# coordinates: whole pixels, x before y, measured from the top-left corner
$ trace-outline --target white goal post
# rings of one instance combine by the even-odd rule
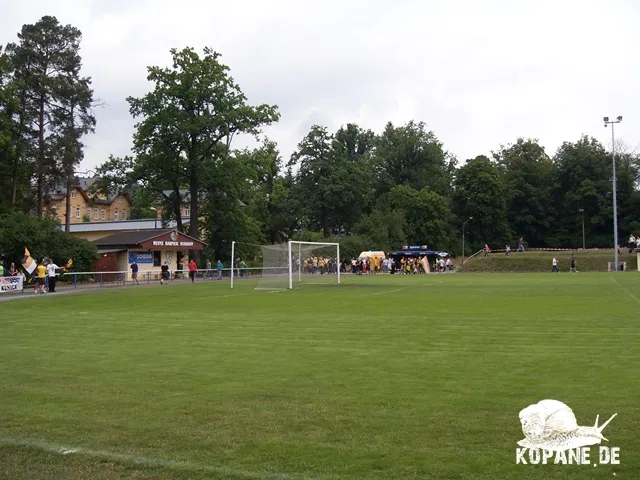
[[[274,290],[293,289],[296,285],[313,284],[340,284],[340,247],[338,243],[291,241],[286,243],[270,245],[259,245],[260,255],[252,261],[252,267],[245,267],[249,263],[236,256],[236,241],[232,245],[232,256],[233,262],[230,276],[232,290],[236,281],[247,279],[253,279],[257,280],[256,290]]]

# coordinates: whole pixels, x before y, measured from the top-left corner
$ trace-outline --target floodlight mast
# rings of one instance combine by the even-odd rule
[[[612,156],[613,172],[612,185],[613,205],[614,237],[614,256],[615,262],[614,267],[616,272],[619,267],[618,238],[617,211],[617,194],[616,163],[615,140],[615,132],[614,127],[616,123],[621,123],[623,116],[618,116],[616,120],[609,120],[609,117],[604,116],[603,119],[605,128],[609,125],[611,125],[612,142]]]

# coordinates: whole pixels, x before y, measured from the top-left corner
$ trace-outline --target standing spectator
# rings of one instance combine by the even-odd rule
[[[51,293],[55,293],[56,283],[56,270],[60,269],[60,267],[56,265],[53,261],[49,261],[46,267],[47,272],[48,276],[48,291]]]
[[[558,272],[558,261],[555,255],[552,261],[552,273],[554,272]]]
[[[207,270],[207,274],[211,280],[212,278],[213,280],[213,275],[212,264],[210,260],[207,260],[206,266]]]
[[[635,248],[636,248],[636,244],[637,240],[633,233],[631,234],[629,238],[629,241],[628,246],[629,252],[627,253],[632,253]]]
[[[517,251],[517,253],[521,251],[523,252],[521,253],[525,253],[524,241],[523,237],[520,237],[519,241],[519,245]]]
[[[197,266],[193,258],[192,257],[188,265],[189,272],[189,276],[193,284],[195,280],[197,270]]]
[[[167,262],[165,261],[163,265],[161,267],[161,285],[162,285],[169,280],[169,267]]]
[[[18,271],[15,266],[15,263],[12,262],[10,265],[9,272],[9,276],[17,276],[19,272]]]
[[[45,266],[43,265],[43,261],[41,261],[36,268],[37,285],[33,293],[40,293],[40,294],[44,293],[45,284],[46,276],[47,271]]]
[[[217,266],[217,280],[222,280],[223,264],[220,259],[219,261],[218,259]]]
[[[241,260],[239,264],[239,268],[240,278],[247,277],[248,279],[248,267],[244,260]]]
[[[510,255],[510,251],[511,251],[510,245],[506,245],[505,248],[505,252],[506,256],[509,256]]]
[[[577,261],[575,255],[572,254],[570,261],[570,272],[575,272],[577,273],[576,265]]]
[[[483,249],[484,253],[484,257],[488,257],[490,252],[490,247],[489,249],[488,244],[485,244]]]
[[[139,268],[135,260],[134,260],[130,267],[132,272],[132,281],[137,285],[139,285],[138,278],[138,274]]]

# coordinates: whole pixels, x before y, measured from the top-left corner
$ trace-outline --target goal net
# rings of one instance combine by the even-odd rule
[[[340,284],[339,252],[339,244],[335,243],[305,242],[292,241],[283,244],[267,245],[260,246],[262,264],[254,277],[257,277],[256,290],[275,290],[290,289],[307,284],[323,284]]]

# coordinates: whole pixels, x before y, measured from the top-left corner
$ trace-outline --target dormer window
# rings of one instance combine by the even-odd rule
[[[75,190],[71,192],[71,198],[74,199],[77,197],[77,193]]]

